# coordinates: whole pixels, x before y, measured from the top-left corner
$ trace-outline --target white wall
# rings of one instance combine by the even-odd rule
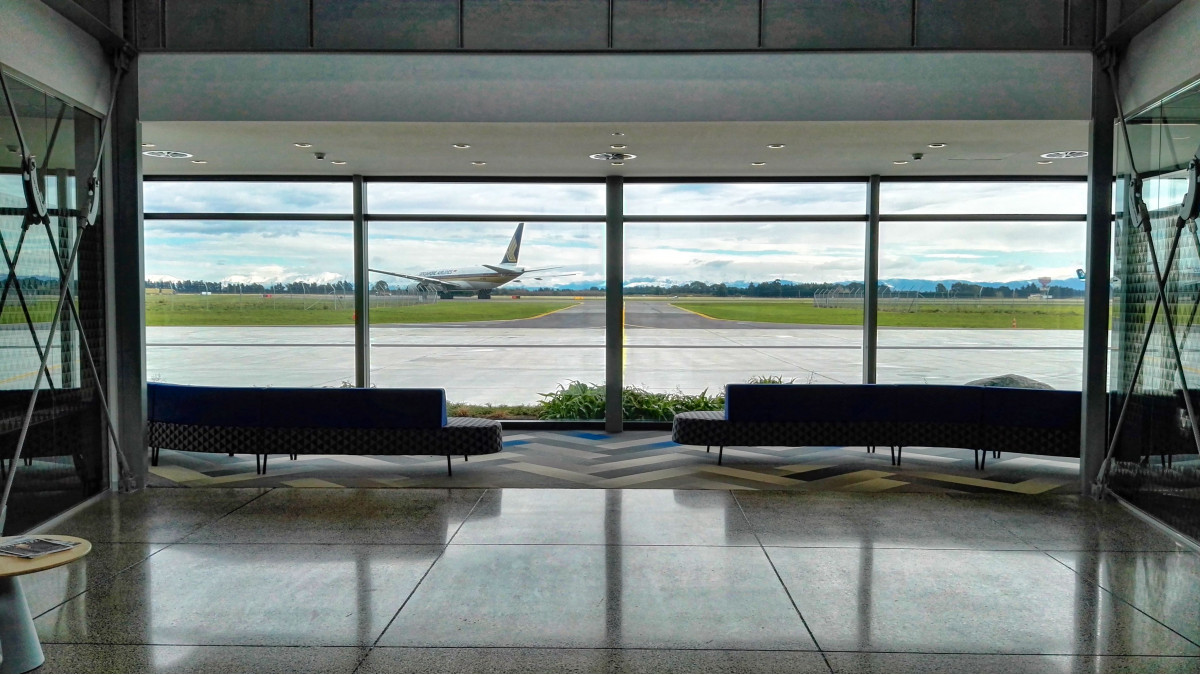
[[[107,111],[110,84],[108,59],[97,41],[39,0],[0,0],[0,64],[32,79],[84,106],[102,114]]]
[[[1185,0],[1133,39],[1121,66],[1119,83],[1122,94],[1122,103],[1127,114],[1135,112],[1171,93],[1183,86],[1200,78],[1200,0]]]

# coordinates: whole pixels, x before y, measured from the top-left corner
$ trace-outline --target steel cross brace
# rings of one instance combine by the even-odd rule
[[[0,501],[0,529],[6,520],[8,502],[16,472],[16,460],[20,458],[29,430],[44,375],[48,375],[47,364],[63,313],[63,307],[70,295],[70,282],[84,234],[94,223],[99,211],[100,193],[99,174],[109,133],[119,84],[128,67],[128,54],[120,52],[115,55],[115,70],[112,80],[109,109],[104,119],[96,160],[87,183],[87,207],[81,220],[79,230],[65,266],[53,238],[49,238],[60,272],[60,290],[41,361],[23,421],[13,458],[14,470],[8,474]],[[19,118],[1,72],[0,83],[18,134],[22,155],[22,175],[28,211],[26,221],[43,222],[50,236],[48,212],[36,179],[36,164],[28,152],[19,124]],[[128,463],[117,437],[113,416],[101,389],[97,386],[98,396],[106,416],[108,431],[116,451],[120,479],[123,486],[129,487],[131,477]],[[101,380],[83,331],[78,312],[72,301],[70,315],[80,329],[81,343],[98,386]],[[10,264],[10,276],[14,274],[14,269]]]

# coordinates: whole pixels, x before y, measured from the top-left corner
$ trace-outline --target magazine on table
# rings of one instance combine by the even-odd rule
[[[40,537],[23,537],[0,543],[0,555],[23,558],[34,558],[71,549],[76,546],[78,542],[72,542]]]

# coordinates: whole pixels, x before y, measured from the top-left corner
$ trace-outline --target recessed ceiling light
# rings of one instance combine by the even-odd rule
[[[627,146],[623,144],[614,144],[610,145],[610,149],[621,150],[626,149]]]
[[[486,161],[472,161],[471,163],[476,166],[482,166],[486,165]]]
[[[461,143],[456,143],[452,146],[457,149],[467,149],[471,147],[469,144]]]
[[[1038,165],[1046,165],[1053,164],[1053,160],[1042,160],[1037,162]]]
[[[312,147],[312,143],[302,142],[297,142],[293,145],[299,148],[308,148]]]
[[[179,151],[163,150],[150,150],[142,153],[145,156],[160,158],[181,159],[190,158],[194,156],[189,153]]]
[[[152,148],[156,147],[156,145],[152,143],[143,143],[142,142],[141,147],[146,148]]]
[[[781,143],[776,143],[772,144],[768,144],[767,147],[771,149],[781,149],[786,147],[786,145]]]
[[[331,164],[338,165],[344,165],[348,162],[345,161],[331,160]]]
[[[765,166],[767,162],[751,162],[751,165],[756,167],[761,166]]]
[[[610,164],[613,166],[623,166],[626,164],[623,162],[619,161],[615,161]]]
[[[895,165],[904,165],[908,163],[908,161],[906,160],[897,160],[892,162]]]
[[[932,142],[934,143],[929,143],[927,147],[937,149],[946,147],[947,144],[943,142]]]
[[[1072,150],[1070,151],[1055,151],[1042,154],[1041,157],[1045,159],[1074,159],[1088,157],[1088,151]]]
[[[1187,140],[1191,138],[1190,136],[1172,136],[1173,141],[1174,140]]]
[[[626,135],[622,132],[614,132],[610,135],[617,137],[623,136]]]
[[[627,153],[611,152],[591,154],[590,158],[599,160],[612,161],[624,161],[636,158],[636,155]]]
[[[207,164],[207,160],[192,160],[193,165],[194,164]]]

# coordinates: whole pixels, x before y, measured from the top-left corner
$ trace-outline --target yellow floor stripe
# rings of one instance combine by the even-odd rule
[[[863,492],[880,492],[907,485],[910,483],[884,478],[877,478],[841,487],[843,491]]]
[[[321,488],[342,487],[341,485],[320,479],[312,478],[306,478],[289,481],[283,481],[283,484],[291,487],[302,488]]]
[[[699,471],[746,479],[776,485],[796,486],[805,485],[804,481],[751,471],[720,466],[711,465],[706,467],[700,467]]]
[[[945,474],[926,472],[905,472],[909,476],[925,478],[946,482],[982,487],[994,490],[1004,491],[1030,495],[1044,493],[1067,484],[1061,481],[1055,482],[1039,479],[1032,479],[1013,484],[990,480]]]
[[[795,464],[777,467],[776,471],[781,474],[788,473],[801,473],[828,468],[835,465],[818,465]]]
[[[521,462],[505,465],[505,469],[513,469],[557,479],[570,481],[586,485],[597,485],[602,479],[586,474],[567,470]]]
[[[619,461],[597,465],[591,469],[598,472],[607,472],[613,470],[619,470],[673,461],[681,459],[691,459],[687,456],[678,454],[664,454]]]
[[[856,484],[884,478],[896,475],[892,472],[888,472],[873,470],[862,470],[809,482],[812,487],[819,489],[828,489],[832,488],[843,489]]]
[[[695,475],[695,468],[687,467],[675,467],[601,480],[597,485],[598,487],[613,488],[626,487],[673,478]]]
[[[177,483],[192,483],[201,484],[212,479],[205,474],[184,467],[170,466],[150,466],[150,472],[155,475]]]

